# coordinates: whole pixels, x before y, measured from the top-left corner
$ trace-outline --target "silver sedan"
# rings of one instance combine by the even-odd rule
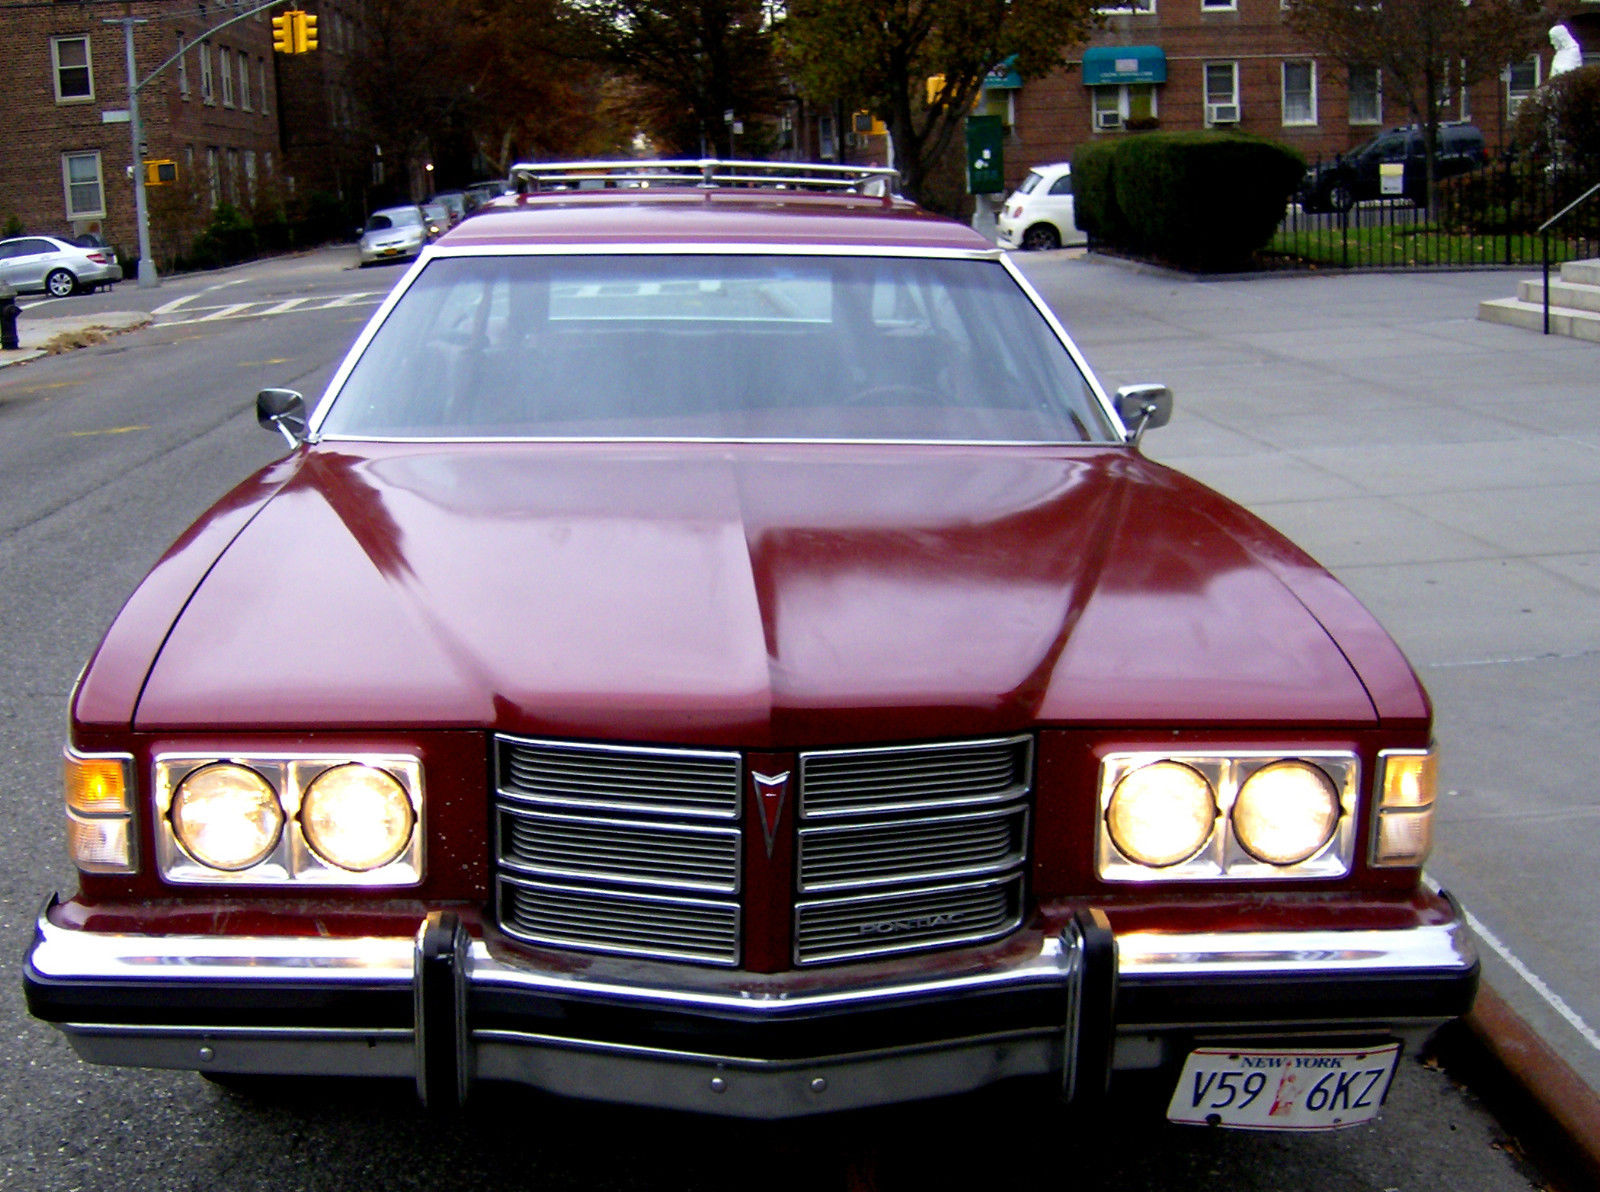
[[[43,291],[54,297],[65,297],[81,290],[90,291],[101,285],[109,285],[122,279],[122,270],[112,250],[102,247],[81,247],[51,236],[25,236],[0,241],[0,278],[19,291]]]
[[[360,265],[364,266],[381,260],[415,258],[429,240],[428,226],[422,208],[415,205],[404,205],[375,210],[370,216],[360,237],[358,248]]]

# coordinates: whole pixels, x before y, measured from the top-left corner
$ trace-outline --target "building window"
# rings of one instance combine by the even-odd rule
[[[85,36],[51,38],[51,46],[57,102],[76,102],[93,100],[94,94],[89,37]]]
[[[206,154],[208,188],[211,207],[213,210],[221,204],[221,181],[218,148],[214,147],[207,147]]]
[[[1349,72],[1348,95],[1348,120],[1351,125],[1376,125],[1382,122],[1381,70],[1376,67],[1351,67]]]
[[[259,62],[260,92],[260,109],[263,116],[268,114],[268,97],[269,95],[266,61],[263,57]]]
[[[1150,127],[1157,117],[1156,88],[1151,84],[1108,84],[1091,87],[1094,125],[1099,132],[1131,127]]]
[[[257,159],[255,151],[246,149],[243,160],[246,189],[247,196],[251,202],[255,201],[257,178]]]
[[[1156,10],[1156,0],[1126,0],[1126,3],[1110,3],[1098,7],[1096,11],[1103,14],[1134,13],[1153,14]]]
[[[1201,11],[1236,11],[1238,7],[1237,0],[1200,0]]]
[[[1315,68],[1314,62],[1307,60],[1285,61],[1282,65],[1282,123],[1286,126],[1313,126],[1317,124],[1317,106]]]
[[[238,59],[239,73],[239,88],[240,105],[243,111],[252,111],[252,100],[248,56],[241,51]]]
[[[201,42],[199,50],[199,58],[201,70],[201,93],[202,101],[207,104],[215,104],[214,80],[211,55],[211,48],[208,42]]]
[[[229,202],[237,206],[242,200],[240,184],[241,167],[239,150],[230,148],[227,152],[228,170],[226,191]]]
[[[62,166],[67,218],[71,220],[91,218],[104,218],[105,212],[100,152],[69,153],[62,156]]]
[[[219,71],[222,83],[222,97],[223,107],[232,108],[234,104],[233,59],[231,50],[222,47],[219,51]]]
[[[1207,62],[1204,67],[1205,109],[1205,122],[1208,127],[1227,124],[1237,124],[1241,118],[1238,90],[1238,64],[1234,62]]]
[[[1514,119],[1522,102],[1539,87],[1541,79],[1541,61],[1536,54],[1527,59],[1509,64],[1503,73],[1506,91],[1506,109],[1508,121]]]

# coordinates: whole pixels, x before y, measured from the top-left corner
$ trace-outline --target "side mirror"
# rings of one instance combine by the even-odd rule
[[[304,399],[300,393],[289,389],[269,388],[257,393],[256,404],[258,422],[264,429],[275,430],[282,433],[292,449],[304,441],[307,431],[307,422]]]
[[[1119,416],[1128,429],[1127,443],[1137,446],[1145,430],[1165,426],[1171,419],[1174,395],[1167,386],[1151,383],[1129,384],[1118,389],[1115,398],[1115,406]]]

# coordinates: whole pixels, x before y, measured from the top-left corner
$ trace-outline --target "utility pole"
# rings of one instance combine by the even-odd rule
[[[180,58],[186,52],[223,28],[280,4],[285,0],[266,0],[262,3],[208,29],[163,62],[142,80],[138,80],[134,43],[134,26],[149,22],[144,17],[102,18],[103,23],[124,27],[131,149],[131,165],[134,187],[139,256],[137,283],[140,288],[151,288],[160,284],[151,252],[144,165],[145,147],[138,103],[138,92]],[[316,48],[315,24],[313,19],[307,30],[310,40],[303,48]]]

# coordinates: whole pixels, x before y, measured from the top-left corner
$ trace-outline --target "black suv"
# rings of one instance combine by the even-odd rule
[[[1383,198],[1380,167],[1385,164],[1403,164],[1402,195],[1417,204],[1423,201],[1426,184],[1423,126],[1415,124],[1386,131],[1350,151],[1308,171],[1299,196],[1302,209],[1309,213],[1350,210],[1360,200]],[[1482,167],[1487,159],[1483,134],[1477,127],[1466,123],[1439,124],[1435,160],[1435,179],[1454,177]]]

